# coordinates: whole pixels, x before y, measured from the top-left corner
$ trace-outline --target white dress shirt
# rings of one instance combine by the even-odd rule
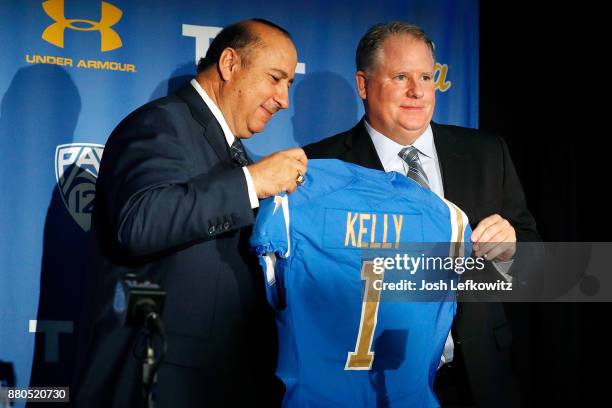
[[[418,149],[419,160],[426,175],[431,189],[439,197],[444,198],[444,193],[439,162],[434,142],[431,126],[428,126],[424,133],[416,140],[412,146]],[[372,128],[366,120],[365,125],[367,131],[371,138],[377,153],[386,172],[395,171],[407,175],[407,165],[398,154],[402,149],[406,147],[394,141]]]
[[[208,96],[206,92],[194,78],[190,82],[191,84],[202,98],[205,103],[211,111],[214,116],[219,123],[222,129],[227,142],[230,147],[236,139],[232,133],[222,113],[212,99]],[[259,207],[259,200],[257,196],[253,180],[246,166],[241,168],[245,175],[251,208],[255,208]]]

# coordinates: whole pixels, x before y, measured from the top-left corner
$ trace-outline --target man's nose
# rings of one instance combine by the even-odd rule
[[[277,104],[279,105],[280,109],[287,109],[289,106],[289,90],[286,84],[281,83],[278,87],[277,91],[274,98]]]
[[[407,96],[414,98],[419,98],[423,97],[424,93],[423,86],[418,80],[413,79],[409,81],[407,92]]]

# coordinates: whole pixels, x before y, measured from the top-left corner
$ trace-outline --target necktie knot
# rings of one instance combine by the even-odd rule
[[[235,140],[230,147],[230,150],[233,161],[237,164],[242,167],[248,165],[248,160],[245,151],[244,147],[240,139],[235,139]]]
[[[425,188],[430,189],[429,182],[427,176],[422,167],[419,157],[419,153],[418,149],[412,146],[408,146],[402,149],[401,149],[398,155],[405,163],[407,166],[407,171],[406,175],[414,180],[419,184]]]

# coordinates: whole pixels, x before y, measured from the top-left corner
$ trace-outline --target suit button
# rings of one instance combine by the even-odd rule
[[[208,232],[211,235],[215,233],[216,231],[216,229],[214,225],[213,225],[209,227]]]
[[[226,221],[223,225],[223,229],[228,230],[230,226],[230,223]]]

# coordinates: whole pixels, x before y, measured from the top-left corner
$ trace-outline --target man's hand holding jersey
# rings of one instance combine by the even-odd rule
[[[280,151],[264,158],[258,162],[247,167],[252,178],[258,198],[261,199],[279,194],[283,192],[291,193],[295,191],[299,184],[300,177],[306,174],[308,160],[304,152],[300,147],[291,149]]]
[[[483,219],[472,232],[471,238],[474,244],[474,249],[476,256],[482,256],[491,261],[499,261],[504,262],[509,261],[513,258],[516,251],[516,231],[508,221],[496,213]]]

